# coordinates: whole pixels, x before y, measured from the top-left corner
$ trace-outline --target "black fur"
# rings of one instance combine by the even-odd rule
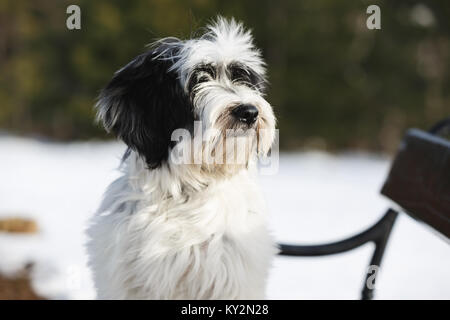
[[[149,168],[156,168],[167,160],[169,149],[172,145],[171,135],[174,130],[180,128],[192,129],[193,121],[193,112],[191,102],[181,87],[175,73],[167,71],[174,62],[171,58],[167,59],[162,53],[166,50],[174,50],[161,45],[137,57],[133,61],[117,72],[113,78],[100,95],[99,108],[106,108],[99,111],[102,115],[105,127],[126,143],[132,149],[144,157]]]

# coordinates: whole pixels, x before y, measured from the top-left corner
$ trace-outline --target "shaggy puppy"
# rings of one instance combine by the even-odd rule
[[[100,208],[88,230],[89,237],[88,250],[99,299],[255,299],[264,298],[267,273],[276,248],[266,228],[265,206],[261,194],[252,179],[258,156],[268,153],[274,139],[275,118],[271,107],[263,96],[265,81],[265,67],[259,51],[254,47],[251,34],[239,23],[219,17],[201,37],[185,40],[166,38],[155,42],[147,52],[137,57],[117,72],[101,94],[97,105],[98,117],[106,128],[127,144],[129,148],[123,159],[123,175],[110,185]]]

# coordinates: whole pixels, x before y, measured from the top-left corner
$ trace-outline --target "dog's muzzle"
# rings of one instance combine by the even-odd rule
[[[257,120],[258,114],[258,109],[254,106],[250,104],[241,104],[236,107],[232,110],[232,114],[235,118],[241,122],[245,123],[250,126],[251,125]]]

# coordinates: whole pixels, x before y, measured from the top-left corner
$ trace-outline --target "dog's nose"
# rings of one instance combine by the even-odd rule
[[[253,124],[256,120],[258,116],[258,110],[255,106],[248,104],[241,104],[243,105],[239,105],[232,110],[232,115],[240,121],[245,123],[249,125]]]

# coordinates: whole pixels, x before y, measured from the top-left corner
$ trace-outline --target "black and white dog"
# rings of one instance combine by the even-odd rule
[[[89,238],[88,249],[99,299],[253,299],[264,298],[267,275],[276,247],[267,230],[264,201],[252,178],[258,155],[266,155],[275,139],[275,119],[271,106],[264,98],[265,66],[260,53],[254,46],[251,33],[238,22],[218,17],[199,38],[184,40],[166,38],[158,41],[151,46],[149,51],[139,56],[117,72],[101,94],[97,105],[98,117],[106,127],[129,146],[123,165],[124,175],[110,185],[98,213],[94,217],[88,231]],[[197,149],[194,141],[200,141]]]

